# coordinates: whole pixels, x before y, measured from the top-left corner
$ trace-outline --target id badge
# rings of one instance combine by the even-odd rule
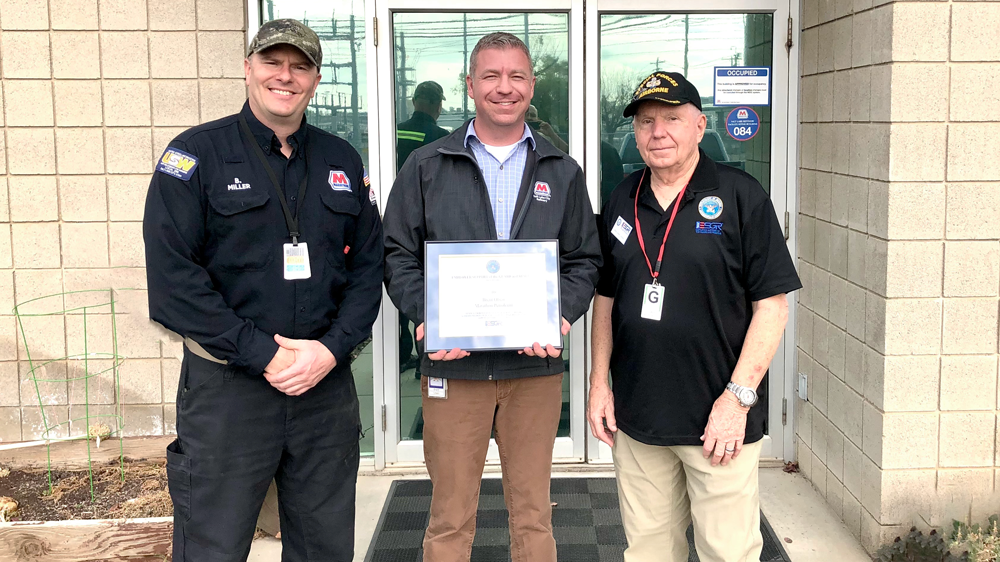
[[[447,399],[447,379],[434,377],[428,377],[428,398],[434,398]]]
[[[289,243],[283,244],[283,265],[284,279],[289,280],[307,279],[311,277],[310,263],[307,244],[303,242],[296,245]]]
[[[664,291],[664,286],[657,284],[646,284],[644,292],[643,302],[641,310],[641,317],[647,319],[658,321],[661,319]]]

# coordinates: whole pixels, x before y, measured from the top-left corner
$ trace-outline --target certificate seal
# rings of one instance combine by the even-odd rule
[[[498,272],[500,268],[499,262],[495,260],[490,260],[486,266],[487,271],[494,274]]]

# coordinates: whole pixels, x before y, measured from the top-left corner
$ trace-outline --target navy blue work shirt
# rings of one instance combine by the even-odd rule
[[[240,113],[186,130],[172,141],[157,164],[147,195],[143,227],[151,318],[184,337],[190,337],[213,356],[255,373],[262,373],[279,348],[272,335],[320,341],[332,352],[339,366],[349,364],[348,352],[369,336],[380,305],[383,270],[382,222],[359,154],[347,141],[305,123],[287,141],[293,152],[286,159],[275,134],[255,117],[246,102]],[[283,245],[292,242],[277,192],[240,126],[239,116],[243,115],[283,188],[291,213],[298,207],[299,242],[308,244],[310,279],[285,280]],[[309,174],[305,198],[297,200],[302,175]]]

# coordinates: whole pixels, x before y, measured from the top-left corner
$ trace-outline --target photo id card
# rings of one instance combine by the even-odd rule
[[[447,399],[447,379],[432,377],[428,377],[428,398],[434,398]]]
[[[641,317],[647,319],[658,321],[661,319],[664,291],[664,285],[655,284],[646,284],[644,292],[643,302],[641,310]]]
[[[311,277],[310,264],[307,243],[300,243],[296,245],[289,243],[283,244],[283,265],[284,279],[289,280],[307,279]]]

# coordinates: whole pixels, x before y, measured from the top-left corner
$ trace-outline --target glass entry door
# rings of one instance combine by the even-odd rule
[[[577,51],[583,42],[573,43],[570,37],[582,35],[582,2],[559,1],[513,2],[504,5],[504,11],[466,11],[466,3],[443,1],[415,2],[392,0],[377,3],[379,34],[377,52],[382,184],[384,205],[397,170],[413,149],[462,127],[466,121],[475,117],[475,105],[466,92],[465,77],[471,52],[482,35],[498,31],[513,33],[525,41],[531,51],[537,80],[528,122],[534,134],[544,135],[558,147],[582,159],[582,53]],[[414,333],[415,326],[385,298],[383,302],[385,459],[386,464],[423,462],[422,417],[418,345]],[[566,369],[563,386],[563,408],[554,454],[556,461],[579,462],[585,458],[584,381],[585,322],[582,318],[565,338],[563,356]],[[495,444],[491,443],[487,462],[500,460]]]
[[[789,6],[787,0],[668,2],[648,0],[592,0],[587,3],[587,121],[586,170],[588,180],[599,177],[600,189],[594,202],[596,210],[623,177],[644,166],[636,146],[631,120],[621,116],[640,80],[657,70],[682,73],[698,88],[708,125],[700,147],[715,162],[741,169],[755,177],[770,194],[781,221],[785,212],[794,174],[788,172],[789,106],[788,84],[789,53],[785,47]],[[782,343],[772,363],[769,376],[759,390],[769,412],[762,458],[784,458],[791,455],[791,428],[783,415],[784,398],[790,398],[791,373],[786,373],[794,346]],[[611,461],[610,448],[590,436],[588,443],[588,460]],[[790,321],[786,340],[793,334]],[[749,76],[737,81],[730,76]],[[785,237],[794,240],[789,229]]]

